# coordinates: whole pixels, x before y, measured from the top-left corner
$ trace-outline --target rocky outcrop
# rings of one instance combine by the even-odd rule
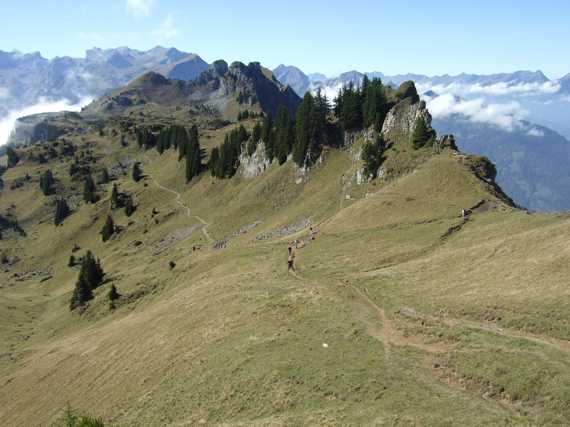
[[[266,155],[264,142],[260,141],[257,146],[256,150],[251,156],[246,153],[242,153],[239,160],[240,164],[239,174],[245,178],[252,179],[262,174],[270,167],[271,163]]]
[[[389,140],[396,141],[405,138],[409,138],[412,134],[419,119],[423,118],[428,125],[431,125],[432,118],[426,106],[425,101],[413,102],[413,98],[405,98],[394,106],[387,115],[382,128],[382,135]]]

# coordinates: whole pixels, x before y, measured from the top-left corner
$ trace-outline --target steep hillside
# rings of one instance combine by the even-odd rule
[[[202,110],[210,108],[228,118],[234,118],[239,110],[249,107],[257,107],[270,115],[275,116],[279,105],[285,105],[293,115],[301,100],[290,88],[282,86],[267,70],[263,69],[259,63],[251,63],[247,66],[242,63],[236,62],[228,66],[225,61],[216,61],[210,68],[200,75],[196,81],[186,82],[178,80],[170,80],[157,73],[148,73],[135,80],[125,87],[117,90],[95,102],[85,109],[85,115],[103,114],[124,115],[142,107],[148,110],[147,104],[151,103],[160,107],[175,107],[178,111],[183,107],[198,107]]]
[[[59,418],[67,405],[116,425],[565,425],[570,421],[569,265],[569,215],[532,214],[516,208],[494,181],[495,169],[487,159],[458,152],[449,136],[414,149],[414,123],[421,119],[428,125],[432,117],[410,89],[388,94],[393,105],[381,129],[386,143],[376,180],[363,174],[362,151],[380,136],[372,129],[347,133],[342,147],[324,146],[312,168],[299,168],[293,160],[264,166],[260,140],[250,160],[260,167],[251,179],[242,164],[232,179],[218,179],[205,172],[187,182],[177,150],[139,149],[135,132],[111,111],[127,116],[135,107],[122,105],[118,99],[140,100],[142,114],[129,117],[138,127],[159,120],[198,125],[200,144],[208,157],[239,124],[233,122],[214,129],[203,114],[170,117],[150,104],[174,107],[195,96],[208,105],[221,93],[235,94],[235,88],[278,87],[255,66],[235,65],[224,71],[220,62],[193,85],[149,75],[91,106],[82,124],[51,141],[18,150],[19,162],[3,174],[0,214],[18,223],[26,236],[8,229],[0,241],[0,317],[3,327],[0,331],[0,424],[18,426],[47,425]],[[85,307],[69,311],[69,304],[80,268],[69,261],[84,256],[89,249],[100,259],[106,278]],[[106,168],[112,181],[96,185],[99,202],[84,203],[80,168],[87,167],[95,178]],[[130,217],[111,203],[113,184],[135,200],[136,210]],[[64,196],[73,211],[60,226],[54,226],[54,203]],[[99,233],[110,213],[119,229],[104,243]],[[51,169],[56,194],[44,196],[38,182]],[[295,272],[287,272],[287,247],[295,245]],[[144,177],[136,183],[131,176],[134,163],[139,161]],[[108,293],[113,284],[122,296],[110,304]],[[256,119],[245,119],[240,123],[251,131]],[[280,99],[289,99],[288,90],[278,91]],[[174,86],[179,97],[168,101]]]

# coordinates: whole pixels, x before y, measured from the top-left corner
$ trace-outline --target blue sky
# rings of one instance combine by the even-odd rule
[[[134,48],[147,49],[156,45],[171,46],[197,53],[209,62],[218,59],[249,61],[257,60],[272,68],[281,63],[296,65],[308,72],[320,71],[330,75],[353,69],[364,71],[380,71],[390,74],[409,72],[436,74],[468,72],[481,73],[506,72],[521,69],[542,70],[550,77],[559,77],[570,72],[570,1],[566,0],[481,0],[477,1],[419,0],[286,1],[276,2],[253,0],[231,1],[157,0],[2,0],[0,10],[3,20],[0,30],[0,50],[40,51],[46,57],[67,55],[82,56],[89,47],[114,47],[126,45]]]

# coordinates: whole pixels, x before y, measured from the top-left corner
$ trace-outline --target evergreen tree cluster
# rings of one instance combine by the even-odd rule
[[[65,199],[63,198],[58,198],[56,201],[56,205],[54,218],[54,222],[55,226],[62,224],[66,217],[67,218],[71,213],[71,211]]]
[[[329,129],[328,116],[330,112],[330,107],[327,98],[321,95],[320,91],[314,96],[310,93],[306,93],[296,115],[295,135],[296,135],[293,148],[293,159],[300,167],[309,166],[313,164],[320,154],[322,147],[329,139]]]
[[[427,145],[433,145],[436,137],[436,132],[431,128],[423,117],[420,117],[417,122],[414,131],[412,135],[412,144],[415,149],[421,148]]]
[[[186,163],[185,173],[186,171],[186,181],[187,183],[200,174],[202,167],[202,161],[204,154],[200,146],[197,126],[193,125],[189,130],[188,137],[182,147]]]
[[[109,240],[112,236],[115,233],[116,229],[113,219],[110,215],[108,215],[105,223],[100,233],[102,237],[102,241],[105,242]]]
[[[109,174],[107,168],[103,168],[100,173],[97,182],[99,184],[105,184],[109,183],[111,179]]]
[[[143,128],[141,129],[137,129],[136,136],[137,142],[140,148],[148,149],[154,147],[157,143],[157,138],[155,134],[148,129]]]
[[[87,175],[84,180],[83,197],[84,202],[89,203],[95,203],[98,201],[98,197],[96,193],[96,188],[95,184],[91,175]]]
[[[384,87],[380,79],[374,79],[370,80],[366,75],[360,87],[355,87],[352,83],[342,89],[335,100],[335,112],[344,131],[355,131],[374,126],[377,131],[380,131],[390,106],[387,99]]]
[[[243,143],[249,139],[249,134],[242,125],[238,128],[233,130],[228,134],[226,134],[224,142],[220,147],[216,147],[212,150],[208,166],[212,176],[222,179],[226,178],[230,178],[234,176],[239,166],[239,158],[241,154]]]
[[[39,180],[40,188],[43,194],[47,196],[55,194],[55,180],[51,171],[48,169],[41,175]]]
[[[367,177],[376,178],[378,170],[383,160],[382,156],[385,148],[385,140],[380,135],[375,142],[371,142],[364,145],[362,151],[362,159],[364,163],[364,175]]]
[[[174,125],[163,128],[158,135],[156,146],[158,152],[161,154],[172,147],[176,149],[180,146],[184,145],[188,138],[188,134],[185,128],[181,126],[177,125]],[[179,159],[183,157],[183,155],[179,155]]]
[[[104,276],[104,273],[99,260],[94,257],[90,250],[82,259],[82,262],[80,271],[70,303],[70,310],[72,310],[83,305],[93,298],[93,290],[102,284]]]
[[[237,120],[240,121],[246,120],[252,118],[250,119],[256,118],[261,116],[261,114],[259,114],[253,111],[246,110],[238,112]]]
[[[118,187],[115,183],[112,190],[110,202],[112,210],[125,207],[125,214],[129,217],[136,211],[136,207],[134,203],[132,195],[130,194],[119,191]]]
[[[143,174],[142,169],[139,162],[136,162],[133,166],[132,175],[133,181],[138,183],[143,177]]]
[[[8,147],[6,151],[7,159],[7,167],[10,168],[14,167],[19,163],[20,159],[19,155],[16,152],[12,147]]]

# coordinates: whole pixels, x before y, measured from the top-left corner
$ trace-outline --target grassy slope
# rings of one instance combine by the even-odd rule
[[[104,245],[98,235],[109,206],[106,200],[72,215],[62,227],[35,223],[47,213],[36,181],[23,189],[1,193],[2,210],[14,202],[20,221],[33,232],[28,240],[0,241],[0,249],[17,248],[26,258],[0,277],[0,339],[0,419],[3,425],[40,425],[54,419],[68,403],[119,425],[192,425],[196,424],[293,425],[504,425],[569,423],[570,417],[568,270],[568,216],[529,215],[506,206],[485,191],[485,185],[468,171],[461,157],[447,153],[431,158],[411,174],[385,184],[348,185],[348,173],[356,168],[349,152],[329,151],[325,162],[312,171],[306,184],[295,184],[296,172],[292,165],[274,166],[259,179],[218,181],[206,175],[186,186],[174,153],[149,153],[144,158],[132,147],[128,155],[142,159],[148,178],[136,185],[127,177],[120,179],[121,188],[133,192],[140,208],[130,219],[117,212],[114,219],[126,230]],[[77,272],[66,265],[74,242],[100,256],[109,280],[82,316],[66,309]],[[286,238],[256,241],[257,234],[308,218],[321,225],[318,239],[298,251],[296,276],[285,272],[286,245],[292,238],[307,238],[307,230]],[[205,221],[208,226],[159,255],[153,255],[158,241],[170,232]],[[38,267],[38,262],[53,269],[54,278],[40,284],[38,278],[16,283],[12,273]],[[254,221],[263,221],[253,231],[230,240],[227,250],[211,250],[211,239],[222,239]],[[458,210],[475,205],[484,198],[497,208],[475,214],[463,225]],[[110,313],[105,296],[112,281],[125,297],[117,310]],[[116,142],[92,136],[109,162],[118,148]],[[7,181],[28,171],[36,177],[39,167],[25,164],[7,173]],[[176,195],[159,187],[157,183],[181,193],[181,202],[190,208],[190,216],[176,201]],[[52,168],[65,182],[66,164]],[[216,133],[204,143],[209,148],[222,138]],[[442,239],[450,228],[460,225],[459,231]],[[178,264],[173,271],[167,267],[170,259]],[[153,206],[161,212],[152,218]]]

